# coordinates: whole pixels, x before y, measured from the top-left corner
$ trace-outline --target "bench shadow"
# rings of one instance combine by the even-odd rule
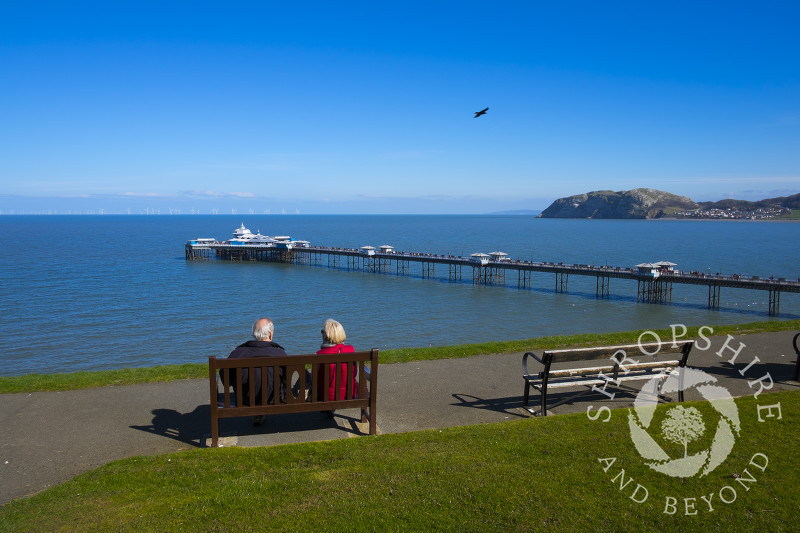
[[[458,401],[450,405],[472,408],[482,409],[519,417],[525,417],[519,411],[522,406],[522,396],[516,396],[500,398],[484,399],[472,395],[466,394],[455,393],[451,395]]]
[[[239,417],[220,420],[220,436],[233,435],[246,436],[267,435],[283,433],[335,429],[356,435],[368,435],[358,427],[361,419],[358,411],[353,415],[348,414],[346,410],[336,412],[333,419],[323,412],[278,414],[265,417],[264,422],[259,426],[252,426],[252,417]],[[210,431],[210,409],[208,405],[199,406],[190,413],[180,413],[172,409],[156,409],[152,411],[153,419],[150,425],[131,425],[130,428],[172,439],[194,447],[204,447],[204,442]]]
[[[601,405],[608,405],[612,407],[625,407],[631,405],[636,395],[636,391],[625,388],[613,388],[608,391],[615,393],[614,400],[610,400],[607,396],[599,392],[585,391],[576,388],[568,391],[548,392],[548,413],[553,414],[565,414],[585,411],[586,406],[590,404]],[[541,408],[541,402],[538,393],[532,392],[528,406],[523,406],[523,396],[521,392],[518,396],[490,399],[483,399],[467,394],[456,394],[452,395],[458,402],[451,405],[457,406],[484,409],[521,418],[531,417],[530,409],[538,412]],[[555,407],[556,412],[550,411],[550,406],[559,402],[572,398],[573,399]],[[583,393],[576,397],[577,392]]]
[[[156,409],[152,410],[153,418],[151,424],[146,426],[129,426],[130,428],[165,437],[196,447],[201,447],[204,434],[208,432],[210,416],[210,409],[208,405],[197,406],[191,413],[181,413],[172,409]]]
[[[589,388],[582,390],[578,387],[567,390],[559,390],[558,392],[548,391],[547,397],[548,411],[548,416],[561,414],[580,413],[585,413],[589,405],[594,406],[594,412],[601,406],[607,406],[612,409],[631,407],[638,391],[634,389],[625,387],[609,387],[607,391],[614,394],[613,399],[602,393],[593,391]],[[532,390],[528,406],[522,406],[523,397],[520,393],[520,408],[529,416],[538,416],[541,409],[541,401],[538,393]],[[668,396],[673,402],[677,400],[677,394]],[[537,412],[535,415],[531,411]]]
[[[220,437],[232,436],[245,437],[262,437],[266,438],[289,433],[306,434],[313,432],[335,431],[359,436],[368,435],[368,431],[361,431],[358,426],[361,420],[360,411],[354,411],[355,415],[348,414],[347,410],[340,410],[335,413],[333,420],[326,412],[284,413],[265,416],[261,425],[255,427],[252,423],[252,417],[248,416],[222,419],[219,420],[219,427]],[[210,430],[210,421],[206,419],[204,432],[207,437]],[[320,438],[319,440],[328,440],[329,436]]]
[[[709,374],[716,375],[720,377],[741,380],[753,380],[765,375],[768,371],[774,382],[789,385],[797,385],[798,382],[793,380],[797,358],[794,356],[787,356],[785,362],[760,362],[756,364],[743,375],[739,372],[744,369],[744,364],[739,364],[733,365],[726,361],[718,365],[701,369]]]
[[[220,420],[220,431],[222,435],[223,428],[235,425],[239,428],[239,435],[255,435],[259,434],[266,435],[291,432],[301,433],[311,431],[320,430],[337,429],[351,433],[360,434],[354,422],[360,421],[360,413],[358,418],[345,414],[346,409],[336,412],[332,420],[326,412],[316,412],[284,413],[265,416],[262,425],[253,427],[250,417],[242,417]]]

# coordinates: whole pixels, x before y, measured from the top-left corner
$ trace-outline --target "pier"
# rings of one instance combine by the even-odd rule
[[[396,251],[391,246],[383,246],[377,249],[368,245],[360,249],[314,246],[305,241],[257,243],[238,243],[208,239],[197,239],[185,243],[186,260],[218,260],[275,262],[326,267],[344,270],[397,275],[412,275],[416,273],[423,278],[439,278],[457,282],[471,279],[474,285],[505,285],[514,284],[520,288],[531,288],[534,273],[553,275],[555,293],[567,293],[570,276],[594,277],[596,282],[596,297],[609,298],[611,278],[637,282],[637,302],[666,304],[672,302],[673,284],[708,286],[708,309],[719,309],[721,288],[767,291],[768,295],[768,312],[770,316],[780,315],[780,293],[800,293],[800,280],[762,279],[757,276],[725,275],[712,275],[701,272],[684,272],[675,270],[673,263],[665,262],[640,264],[633,267],[620,267],[511,260],[502,252],[472,254],[468,257]]]

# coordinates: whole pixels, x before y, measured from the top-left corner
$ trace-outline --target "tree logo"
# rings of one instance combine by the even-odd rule
[[[667,413],[667,418],[662,424],[662,433],[665,438],[673,442],[684,444],[684,458],[688,456],[688,443],[703,435],[705,431],[705,427],[701,413],[693,407],[686,409],[682,406],[677,406],[670,409]]]
[[[726,388],[712,384],[717,382],[716,378],[700,370],[684,367],[664,378],[661,374],[651,378],[637,394],[633,408],[629,413],[629,426],[635,447],[650,468],[673,477],[705,476],[722,463],[728,456],[740,431],[738,408]],[[690,445],[702,438],[706,431],[706,417],[697,408],[679,405],[666,408],[659,405],[659,396],[688,390],[694,388],[711,405],[712,415],[717,418],[716,428],[710,448],[698,450],[690,449]],[[658,442],[683,446],[683,454],[672,458]]]

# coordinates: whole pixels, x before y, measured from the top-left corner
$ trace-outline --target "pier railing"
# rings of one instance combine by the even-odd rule
[[[555,292],[568,292],[569,275],[596,277],[597,297],[609,297],[611,278],[637,281],[637,301],[653,303],[667,303],[671,301],[673,284],[698,285],[708,286],[708,308],[716,309],[720,308],[720,288],[729,288],[767,291],[769,299],[769,315],[777,315],[780,311],[780,296],[781,292],[800,293],[800,280],[788,280],[784,278],[762,278],[758,276],[727,275],[665,270],[656,274],[643,272],[635,267],[603,266],[503,259],[497,260],[485,255],[473,257],[399,251],[384,252],[373,250],[321,246],[283,247],[266,244],[233,244],[226,242],[212,242],[194,243],[190,241],[185,247],[187,260],[216,260],[277,262],[323,266],[342,269],[376,273],[412,274],[411,263],[417,264],[422,278],[433,278],[436,274],[436,267],[447,268],[447,280],[463,281],[463,268],[468,269],[474,284],[489,285],[507,285],[507,273],[516,274],[518,288],[531,287],[533,273],[550,273],[555,275]]]

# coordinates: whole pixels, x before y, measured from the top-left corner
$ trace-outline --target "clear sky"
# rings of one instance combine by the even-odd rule
[[[495,1],[243,2],[165,1],[3,2],[0,8],[0,212],[139,212],[299,213],[481,213],[520,209],[543,209],[559,197],[605,189],[656,188],[704,201],[731,197],[750,200],[800,193],[800,1]],[[473,119],[474,112],[487,107],[488,114]]]

